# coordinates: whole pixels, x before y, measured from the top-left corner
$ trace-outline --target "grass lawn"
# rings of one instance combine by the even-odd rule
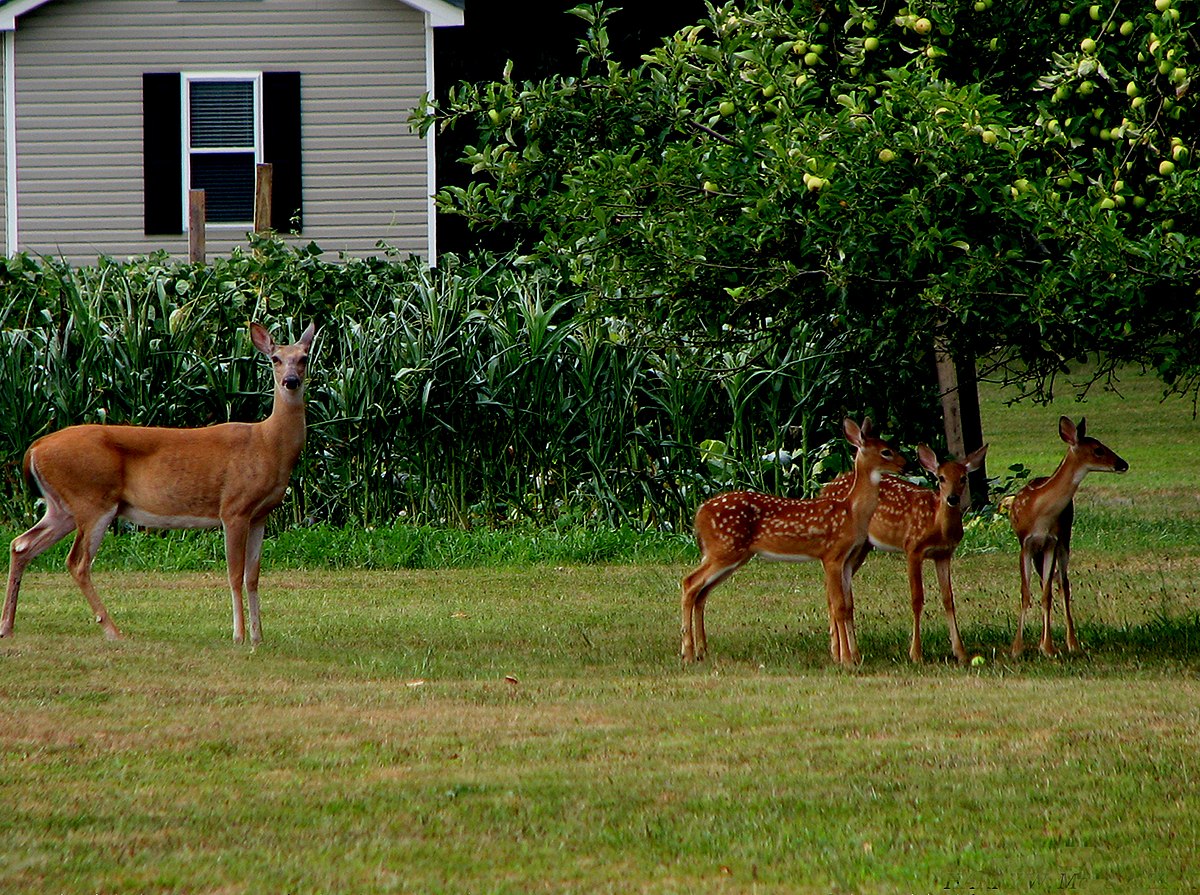
[[[106,643],[60,563],[40,561],[25,579],[15,638],[0,642],[0,893],[688,892],[847,893],[1196,891],[1200,870],[1200,436],[1189,403],[1159,404],[1154,381],[1134,377],[1124,401],[1099,393],[1083,405],[1005,407],[998,391],[984,390],[992,475],[1017,462],[1047,475],[1061,456],[1056,417],[1088,415],[1088,429],[1132,464],[1126,477],[1091,475],[1080,490],[1072,568],[1083,655],[1008,660],[1018,597],[1015,541],[1000,522],[973,527],[955,569],[962,637],[987,664],[966,670],[943,661],[950,648],[936,595],[926,605],[926,665],[907,663],[907,585],[896,557],[872,556],[856,580],[862,668],[848,673],[830,664],[819,567],[752,564],[714,592],[708,613],[711,662],[685,670],[677,664],[679,579],[692,561],[510,566],[432,571],[271,569],[263,578],[265,644],[255,651],[231,644],[223,572],[99,571],[97,584],[128,640]]]

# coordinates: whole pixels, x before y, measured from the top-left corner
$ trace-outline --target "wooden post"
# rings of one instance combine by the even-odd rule
[[[273,168],[271,163],[261,163],[256,166],[255,200],[254,211],[254,232],[259,233],[268,232],[271,228],[271,211]]]
[[[205,190],[189,190],[188,197],[189,263],[206,263],[205,234],[206,221],[205,198]]]
[[[959,412],[964,444],[964,457],[983,445],[983,428],[979,393],[976,357],[973,352],[965,350],[957,353],[954,359],[955,373],[958,389]],[[977,470],[968,475],[969,489],[973,489],[975,494],[982,495],[985,502],[988,497],[988,489],[986,461],[982,461]]]
[[[943,410],[945,432],[948,451],[960,459],[966,456],[962,425],[961,409],[956,371],[953,359],[940,339],[935,346],[934,353],[937,370],[939,393]]]
[[[974,356],[957,359],[948,351],[944,342],[939,339],[936,343],[934,350],[948,451],[960,460],[983,445],[983,434]],[[969,476],[965,497],[968,506],[971,502],[970,491],[987,496],[987,478],[985,465],[981,463],[980,468]]]

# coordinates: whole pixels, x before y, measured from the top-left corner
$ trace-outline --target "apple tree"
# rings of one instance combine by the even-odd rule
[[[925,432],[936,401],[935,356],[947,355],[966,384],[980,371],[1017,382],[1044,398],[1069,362],[1095,357],[1098,377],[1129,361],[1152,363],[1174,387],[1196,389],[1200,358],[1197,286],[1200,269],[1200,184],[1192,164],[1197,129],[1195,4],[1172,0],[1047,4],[943,1],[854,3],[849,0],[770,2],[709,4],[708,17],[668,38],[633,69],[613,61],[606,41],[609,10],[598,4],[572,10],[586,25],[578,74],[522,83],[509,68],[498,82],[459,85],[415,115],[418,127],[475,127],[478,137],[464,155],[475,177],[467,186],[442,190],[438,207],[505,236],[523,257],[556,266],[608,312],[721,341],[786,335],[791,321],[817,321],[846,338],[846,404]],[[976,415],[965,449],[981,439]]]

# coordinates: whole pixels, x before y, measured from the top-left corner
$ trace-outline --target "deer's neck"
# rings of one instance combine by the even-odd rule
[[[1047,509],[1060,513],[1071,501],[1087,472],[1087,467],[1077,462],[1069,450],[1053,474],[1044,482],[1041,489],[1043,497],[1047,502]]]
[[[944,541],[961,541],[963,534],[963,527],[962,523],[963,509],[962,505],[953,507],[948,504],[945,499],[939,495],[937,502],[937,508],[935,512],[935,524]]]
[[[865,534],[871,519],[879,503],[879,493],[882,474],[877,468],[860,467],[857,463],[854,472],[854,481],[847,498],[856,527]]]
[[[284,392],[278,386],[274,396],[271,413],[262,423],[262,428],[270,443],[277,451],[281,458],[289,461],[289,469],[299,456],[304,444],[306,432],[305,411],[303,396]]]

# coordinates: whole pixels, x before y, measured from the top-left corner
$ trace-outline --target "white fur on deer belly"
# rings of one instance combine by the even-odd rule
[[[760,550],[756,554],[763,559],[768,561],[789,562],[799,562],[814,561],[816,557],[800,553],[784,553]]]
[[[875,548],[887,552],[903,552],[903,548],[877,540],[874,536],[868,536],[868,542]]]
[[[126,507],[118,514],[122,517],[137,525],[149,528],[174,529],[188,529],[211,528],[220,526],[220,520],[215,518],[189,516],[161,515],[150,513],[134,507]]]

